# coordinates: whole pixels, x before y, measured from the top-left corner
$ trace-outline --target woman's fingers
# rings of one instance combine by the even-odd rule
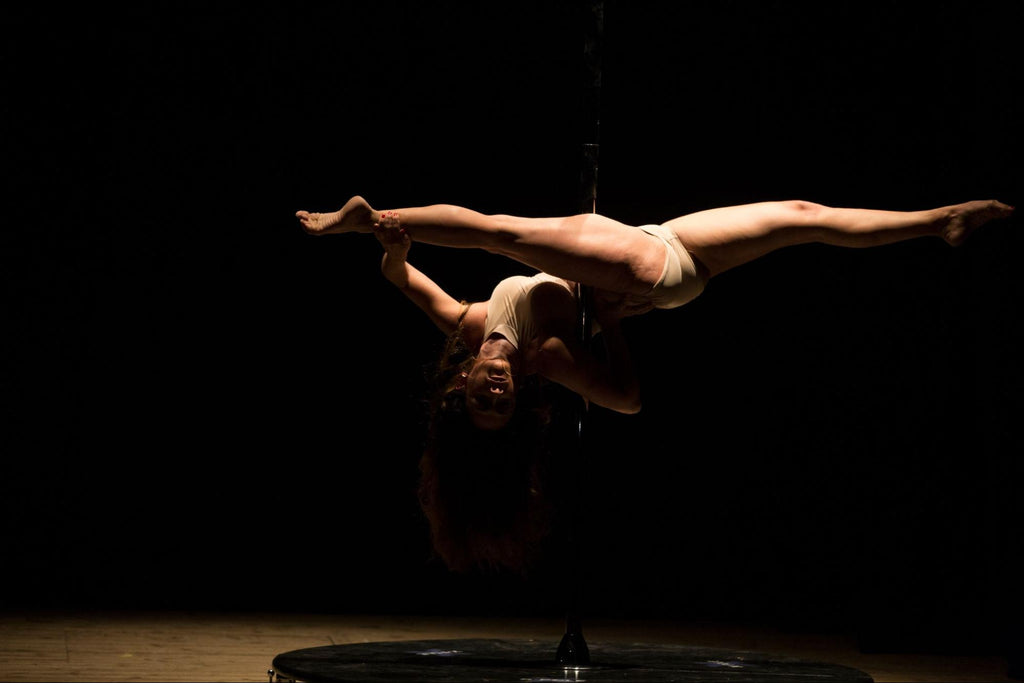
[[[387,251],[401,255],[407,253],[411,244],[411,238],[406,234],[404,230],[395,225],[390,225],[374,224],[373,229],[374,235]]]
[[[386,244],[390,243],[395,244],[403,243],[409,239],[404,230],[396,226],[392,225],[374,224],[373,231],[378,240]]]

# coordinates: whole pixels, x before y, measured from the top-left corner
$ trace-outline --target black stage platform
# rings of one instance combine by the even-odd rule
[[[452,639],[381,642],[313,647],[282,653],[274,658],[271,679],[324,683],[459,683],[467,682],[525,683],[574,682],[687,683],[725,681],[732,683],[798,682],[869,683],[874,680],[864,672],[849,667],[753,652],[673,645],[602,643],[589,643],[591,665],[583,667],[568,667],[557,664],[555,649],[550,642],[521,639]]]

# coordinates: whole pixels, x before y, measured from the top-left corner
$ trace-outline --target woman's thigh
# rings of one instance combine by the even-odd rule
[[[603,289],[630,294],[644,294],[652,288],[660,276],[665,263],[665,249],[660,241],[637,228],[597,214],[581,214],[562,218],[526,218],[511,216],[493,216],[500,235],[493,250],[550,274]]]
[[[698,258],[709,270],[712,276],[760,257],[779,248],[816,241],[820,238],[819,212],[827,207],[808,202],[796,200],[765,202],[710,209],[682,216],[665,223],[679,238],[684,247]]]

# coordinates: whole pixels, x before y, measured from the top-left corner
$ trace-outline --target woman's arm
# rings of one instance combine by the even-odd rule
[[[397,287],[430,318],[433,323],[446,335],[451,334],[456,327],[464,305],[447,293],[431,279],[408,262],[407,257],[411,242],[410,238],[399,228],[384,226],[374,227],[374,233],[383,246],[385,251],[381,264],[381,270],[386,279]]]
[[[541,344],[536,363],[537,372],[577,393],[589,402],[621,413],[634,414],[641,410],[641,401],[639,388],[628,349],[618,323],[602,324],[602,334],[606,349],[606,357],[602,363],[581,343],[574,338],[550,337]]]
[[[632,414],[641,410],[640,391],[629,351],[620,326],[621,318],[644,313],[651,308],[650,302],[629,299],[620,295],[595,289],[593,293],[594,311],[601,328],[601,334],[605,347],[605,361],[600,363],[589,350],[573,336],[547,338],[538,352],[537,371],[552,380],[576,392],[589,401],[615,411]]]

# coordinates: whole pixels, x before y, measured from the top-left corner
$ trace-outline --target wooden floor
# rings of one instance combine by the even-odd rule
[[[0,681],[266,681],[275,655],[297,649],[345,643],[423,639],[478,638],[534,638],[550,640],[556,649],[565,625],[558,620],[442,618],[268,614],[146,613],[55,613],[33,612],[0,614]],[[597,621],[585,624],[587,642],[638,642],[712,647],[761,652],[854,667],[872,676],[875,681],[993,682],[1014,680],[1007,677],[1005,659],[994,657],[899,655],[861,655],[851,637],[780,632],[763,629],[666,623]]]

